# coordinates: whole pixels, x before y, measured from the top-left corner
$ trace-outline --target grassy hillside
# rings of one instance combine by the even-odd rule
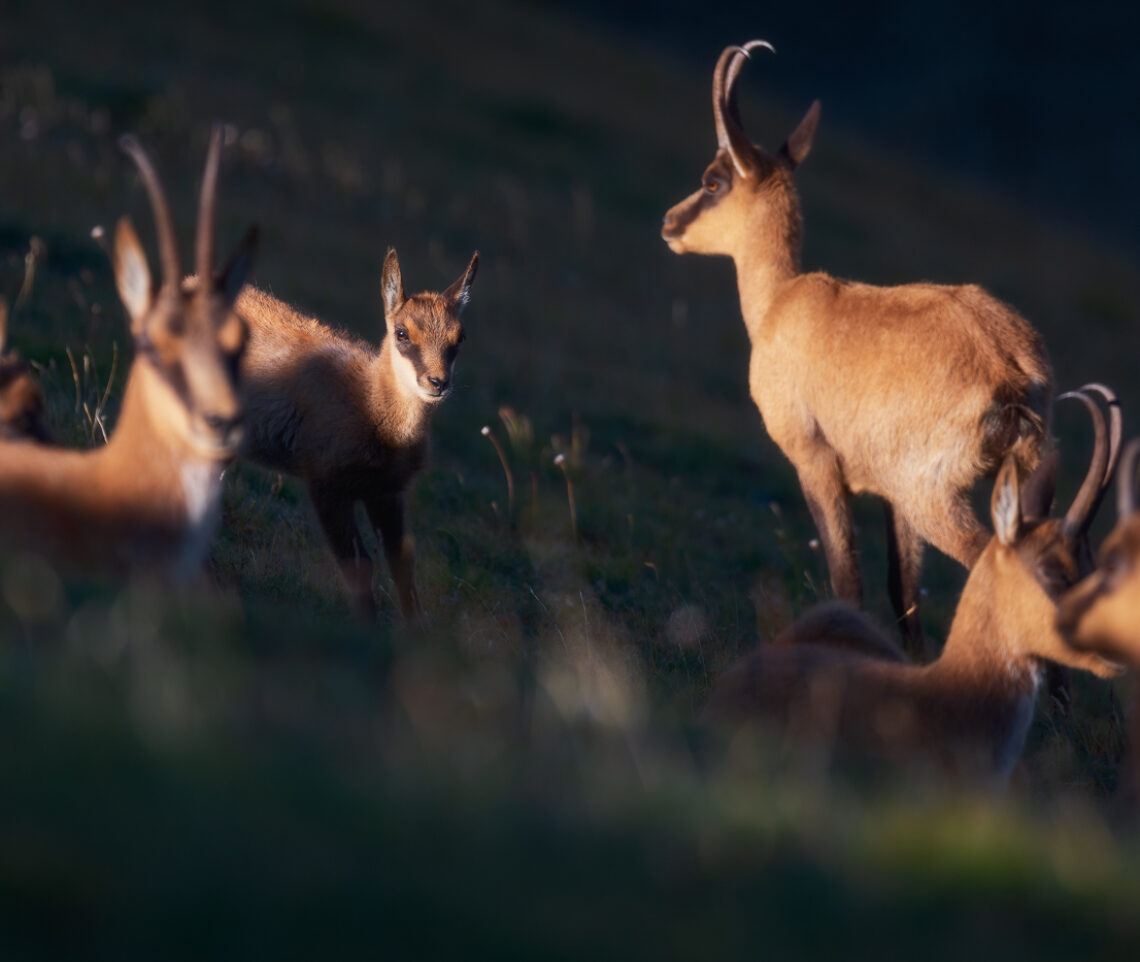
[[[114,138],[133,130],[154,154],[186,241],[210,120],[232,124],[220,191],[222,248],[255,219],[264,232],[255,283],[373,341],[382,334],[379,264],[394,243],[410,289],[443,288],[481,250],[455,396],[436,417],[433,460],[412,499],[421,594],[432,615],[422,632],[406,631],[387,595],[379,627],[354,622],[302,491],[296,483],[241,464],[227,474],[224,523],[202,580],[181,593],[143,584],[124,591],[67,583],[17,557],[0,565],[0,712],[4,712],[0,937],[14,954],[206,955],[347,953],[374,944],[409,954],[579,958],[604,939],[625,956],[745,955],[763,937],[781,954],[900,945],[947,959],[996,943],[1035,957],[1106,957],[1136,941],[1140,862],[1117,792],[1125,691],[1081,678],[1067,718],[1044,705],[1008,801],[913,782],[877,787],[822,775],[814,759],[744,758],[727,770],[707,766],[689,722],[721,667],[823,596],[826,573],[793,473],[766,437],[745,386],[747,346],[728,262],[672,256],[657,237],[662,212],[694,186],[713,148],[707,72],[624,47],[569,17],[530,3],[201,3],[179,13],[141,4],[8,4],[0,44],[0,290],[15,300],[33,235],[44,248],[12,322],[12,341],[42,367],[57,432],[71,444],[95,444],[112,424],[130,349],[104,251],[90,233],[128,212],[151,239],[147,203]],[[1117,387],[1127,412],[1140,409],[1135,324],[1140,278],[1131,264],[873,145],[828,135],[827,123],[799,177],[807,226],[805,264],[877,282],[976,280],[1021,308],[1045,334],[1062,388],[1096,377]],[[859,513],[869,606],[887,617],[880,511],[870,502]],[[940,637],[964,577],[953,565],[930,559],[926,621]],[[775,144],[798,118],[767,92],[745,92],[749,130]],[[1059,411],[1067,496],[1083,470],[1088,435],[1079,411]],[[502,471],[483,424],[506,445],[518,490],[512,526]],[[578,513],[575,532],[555,454],[565,453]]]

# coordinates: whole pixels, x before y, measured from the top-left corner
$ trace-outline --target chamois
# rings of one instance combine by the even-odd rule
[[[1094,653],[1132,665],[1134,673],[1131,714],[1130,759],[1125,766],[1131,770],[1130,782],[1133,802],[1140,801],[1140,677],[1135,676],[1140,667],[1140,518],[1137,470],[1140,459],[1140,438],[1135,438],[1125,449],[1118,478],[1117,525],[1101,545],[1095,570],[1064,595],[1059,603],[1056,622],[1059,632],[1075,650]]]
[[[389,248],[383,265],[381,283],[387,333],[378,350],[333,330],[262,291],[248,287],[236,305],[251,327],[250,344],[243,363],[243,397],[246,431],[240,454],[267,467],[298,476],[305,484],[325,534],[340,567],[356,609],[367,618],[376,616],[372,564],[360,541],[355,512],[358,501],[379,533],[404,616],[413,618],[422,611],[415,584],[412,538],[406,533],[405,491],[427,459],[429,418],[435,406],[450,394],[454,361],[465,335],[461,318],[479,262],[476,251],[463,274],[442,293],[405,294],[396,250]]]
[[[927,761],[959,774],[1006,777],[1022,752],[1044,663],[1048,660],[1111,678],[1120,667],[1095,653],[1077,652],[1066,644],[1054,626],[1057,598],[1079,578],[1080,545],[1096,508],[1112,457],[1101,412],[1089,395],[1077,391],[1093,418],[1096,434],[1093,457],[1080,490],[1063,519],[1047,519],[1057,467],[1056,451],[1049,451],[1024,483],[1019,483],[1018,455],[1007,455],[995,483],[990,510],[995,532],[970,572],[941,655],[928,665],[901,663],[897,657],[877,654],[865,640],[877,630],[865,615],[831,602],[825,618],[810,610],[793,628],[797,643],[762,645],[729,669],[714,686],[703,716],[710,726],[733,728],[747,722],[769,723],[775,729],[824,740],[836,748],[892,762]]]
[[[0,297],[0,441],[15,441],[24,440],[50,444],[52,436],[45,422],[45,403],[42,391],[27,362],[14,351],[4,352],[9,314],[6,301]]]
[[[741,127],[735,92],[735,77],[752,50],[771,45],[759,40],[724,49],[713,73],[712,95],[718,148],[698,190],[666,212],[661,235],[673,252],[729,255],[734,260],[743,317],[751,343],[749,388],[769,434],[794,466],[821,538],[835,595],[861,604],[862,588],[853,539],[849,494],[869,491],[884,499],[888,527],[889,591],[909,648],[922,646],[917,607],[923,546],[927,541],[968,568],[976,562],[989,539],[968,501],[977,479],[993,475],[1012,451],[1025,475],[1036,466],[1049,425],[1052,375],[1040,337],[1018,314],[977,286],[946,286],[924,283],[883,288],[800,271],[801,212],[792,172],[808,155],[820,117],[816,101],[775,156],[750,142]]]
[[[146,153],[132,136],[119,140],[140,171],[155,218],[163,277],[155,290],[145,254],[130,220],[120,219],[114,238],[113,267],[118,290],[129,315],[135,357],[130,367],[117,426],[106,445],[88,452],[0,441],[0,543],[7,549],[36,554],[58,567],[93,574],[118,576],[138,570],[159,571],[177,578],[191,573],[200,561],[217,520],[221,471],[235,452],[240,435],[237,368],[246,337],[245,323],[231,310],[253,257],[257,232],[249,231],[222,272],[213,273],[215,192],[220,149],[220,126],[212,132],[200,197],[196,254],[198,276],[209,279],[193,293],[182,292],[178,251],[169,208],[156,173]]]
[[[1121,469],[1118,478],[1117,525],[1105,540],[1099,552],[1096,568],[1061,599],[1057,616],[1057,627],[1069,643],[1079,650],[1095,652],[1140,667],[1140,520],[1137,469],[1140,458],[1140,437],[1129,442],[1121,461]]]

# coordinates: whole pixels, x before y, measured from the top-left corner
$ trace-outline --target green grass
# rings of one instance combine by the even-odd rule
[[[411,512],[427,626],[408,632],[388,595],[377,627],[354,621],[300,485],[241,464],[227,474],[223,525],[201,581],[180,593],[141,584],[122,591],[22,577],[13,559],[0,566],[0,772],[0,880],[5,956],[361,955],[374,945],[412,956],[581,957],[604,945],[626,958],[830,954],[959,957],[982,948],[1037,958],[1109,958],[1135,943],[1140,860],[1116,787],[1124,743],[1119,690],[1080,678],[1068,719],[1043,706],[1008,799],[908,781],[879,785],[821,775],[811,761],[758,754],[713,767],[690,725],[721,668],[823,596],[826,573],[793,473],[768,440],[746,390],[747,343],[727,262],[672,256],[657,237],[661,213],[693,187],[713,148],[705,73],[633,52],[532,3],[200,5],[178,14],[134,4],[11,4],[0,41],[0,290],[14,299],[33,234],[46,245],[31,296],[12,317],[11,340],[42,369],[53,427],[67,444],[97,444],[90,418],[120,353],[105,421],[112,425],[130,347],[105,255],[89,232],[129,212],[149,239],[148,209],[114,138],[132,129],[153,152],[181,225],[189,225],[210,120],[224,118],[239,134],[223,161],[221,248],[257,219],[264,230],[256,283],[374,341],[382,330],[378,272],[387,244],[397,245],[409,287],[441,289],[481,250],[455,396],[438,412],[432,464],[416,485]],[[1099,378],[1119,389],[1127,413],[1140,405],[1130,327],[1140,281],[1132,265],[943,176],[827,131],[799,176],[807,223],[805,265],[878,282],[976,280],[1019,306],[1045,334],[1062,388]],[[869,608],[888,618],[880,510],[861,500],[856,508]],[[925,618],[932,635],[943,634],[964,577],[949,561],[929,559]],[[795,115],[766,100],[749,104],[750,124],[776,142]],[[512,526],[501,467],[482,425],[504,444],[518,485]],[[566,454],[579,517],[575,539],[556,453]],[[1083,428],[1078,414],[1057,416],[1062,437],[1079,452]],[[1084,455],[1067,458],[1062,497],[1072,490]]]

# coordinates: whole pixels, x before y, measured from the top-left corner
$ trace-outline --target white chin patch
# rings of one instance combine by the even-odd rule
[[[187,527],[176,566],[175,575],[178,580],[186,580],[198,570],[220,518],[221,479],[222,467],[215,462],[191,463],[182,466],[181,476],[186,512]]]
[[[423,389],[419,385],[413,365],[400,355],[396,355],[395,360],[397,371],[397,375],[400,381],[408,391],[415,393],[422,393]]]

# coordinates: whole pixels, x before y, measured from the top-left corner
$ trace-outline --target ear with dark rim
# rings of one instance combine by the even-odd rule
[[[233,306],[245,284],[256,254],[259,243],[259,228],[254,224],[247,231],[222,269],[215,276],[215,288],[223,297],[227,305]]]
[[[129,316],[131,334],[136,337],[142,332],[142,326],[154,303],[155,291],[145,253],[129,218],[123,217],[117,222],[112,257],[113,269],[117,288]]]
[[[1022,513],[1026,519],[1044,519],[1048,517],[1052,507],[1059,464],[1059,453],[1055,447],[1051,446],[1042,455],[1037,466],[1023,484],[1021,490]]]
[[[1008,546],[1016,541],[1020,533],[1022,516],[1016,462],[1012,456],[1007,456],[996,479],[991,501],[991,513],[995,533],[1001,544]]]
[[[390,247],[387,252],[382,269],[381,288],[386,317],[392,317],[402,307],[406,300],[398,259],[395,248]]]
[[[809,154],[820,118],[821,104],[817,98],[811,105],[805,115],[780,150],[780,155],[795,169]]]
[[[463,275],[458,279],[445,291],[443,296],[452,304],[456,314],[461,313],[470,300],[470,289],[478,268],[479,254],[477,250],[473,255]]]

